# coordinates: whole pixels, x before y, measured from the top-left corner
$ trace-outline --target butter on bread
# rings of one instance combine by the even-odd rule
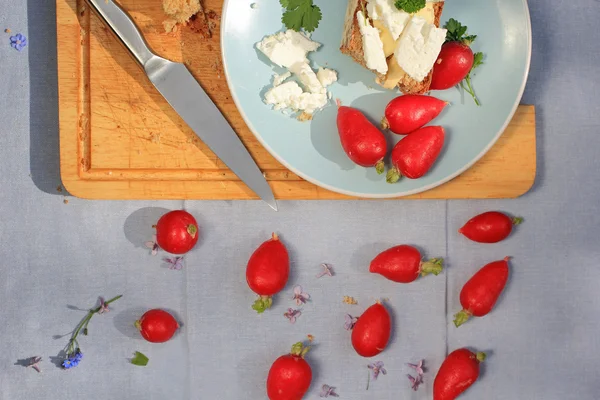
[[[404,71],[396,61],[394,54],[396,42],[380,20],[369,19],[372,25],[380,31],[380,38],[383,44],[384,52],[387,58],[388,70],[386,74],[376,73],[376,83],[391,90],[397,86],[404,94],[422,94],[428,92],[431,83],[432,71],[421,81],[415,80]],[[359,64],[367,68],[364,51],[361,31],[357,19],[357,14],[368,9],[368,0],[349,0],[345,20],[342,41],[340,48],[342,53],[350,56]],[[414,14],[439,28],[440,20],[444,5],[444,0],[435,2],[428,2],[424,9]]]

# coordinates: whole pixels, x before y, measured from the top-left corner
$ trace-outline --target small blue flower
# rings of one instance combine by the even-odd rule
[[[12,47],[18,51],[22,51],[27,45],[27,40],[25,36],[19,33],[19,34],[10,37],[11,44],[11,48]]]
[[[70,369],[75,367],[79,364],[83,357],[83,353],[82,353],[78,350],[73,354],[63,361],[62,365],[64,369]]]

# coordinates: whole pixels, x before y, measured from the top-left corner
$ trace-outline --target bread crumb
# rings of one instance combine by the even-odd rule
[[[359,303],[352,297],[348,296],[344,296],[343,298],[343,302],[350,305],[355,305]]]
[[[163,9],[165,13],[169,18],[162,23],[167,33],[172,33],[177,23],[183,24],[187,23],[191,17],[202,11],[202,7],[199,0],[163,0]]]
[[[69,200],[65,198],[63,201],[64,204],[68,204],[69,202]]]
[[[6,33],[11,33],[12,32],[11,29],[8,28],[3,31]]]
[[[192,31],[199,34],[203,38],[212,38],[212,31],[214,27],[214,23],[210,23],[207,20],[207,15],[202,11],[195,14],[190,17],[188,25]]]
[[[59,185],[57,188],[57,192],[62,192],[62,187]]]
[[[218,72],[220,72],[221,71],[223,67],[222,62],[220,58],[217,59],[211,63],[211,67],[213,71]]]
[[[177,23],[177,21],[173,19],[168,19],[164,21],[163,22],[163,26],[165,30],[165,32],[169,33],[173,33],[176,25]]]
[[[313,119],[313,115],[308,113],[304,111],[296,117],[297,120],[301,122],[304,122],[309,121]]]

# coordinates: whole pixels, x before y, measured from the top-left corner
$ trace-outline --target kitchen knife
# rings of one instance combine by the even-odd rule
[[[277,211],[277,205],[272,191],[265,178],[241,141],[219,110],[192,75],[184,64],[172,62],[159,56],[152,52],[130,16],[113,0],[86,0],[131,53],[137,62],[142,66],[151,82],[200,139],[253,191],[272,208]]]

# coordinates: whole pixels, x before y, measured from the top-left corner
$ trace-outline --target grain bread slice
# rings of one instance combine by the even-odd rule
[[[366,62],[364,58],[364,53],[362,37],[357,19],[357,12],[367,9],[367,0],[349,0],[346,13],[342,41],[340,48],[341,52],[351,57],[359,64],[366,68]],[[404,94],[422,94],[428,92],[431,83],[432,71],[429,74],[422,82],[416,81],[403,71],[395,62],[394,69],[390,68],[387,75],[385,75],[372,71],[377,75],[376,82],[385,88],[392,89],[397,86]],[[434,15],[434,23],[438,28],[444,5],[444,1],[433,3]],[[394,54],[388,57],[388,65],[392,65]]]

